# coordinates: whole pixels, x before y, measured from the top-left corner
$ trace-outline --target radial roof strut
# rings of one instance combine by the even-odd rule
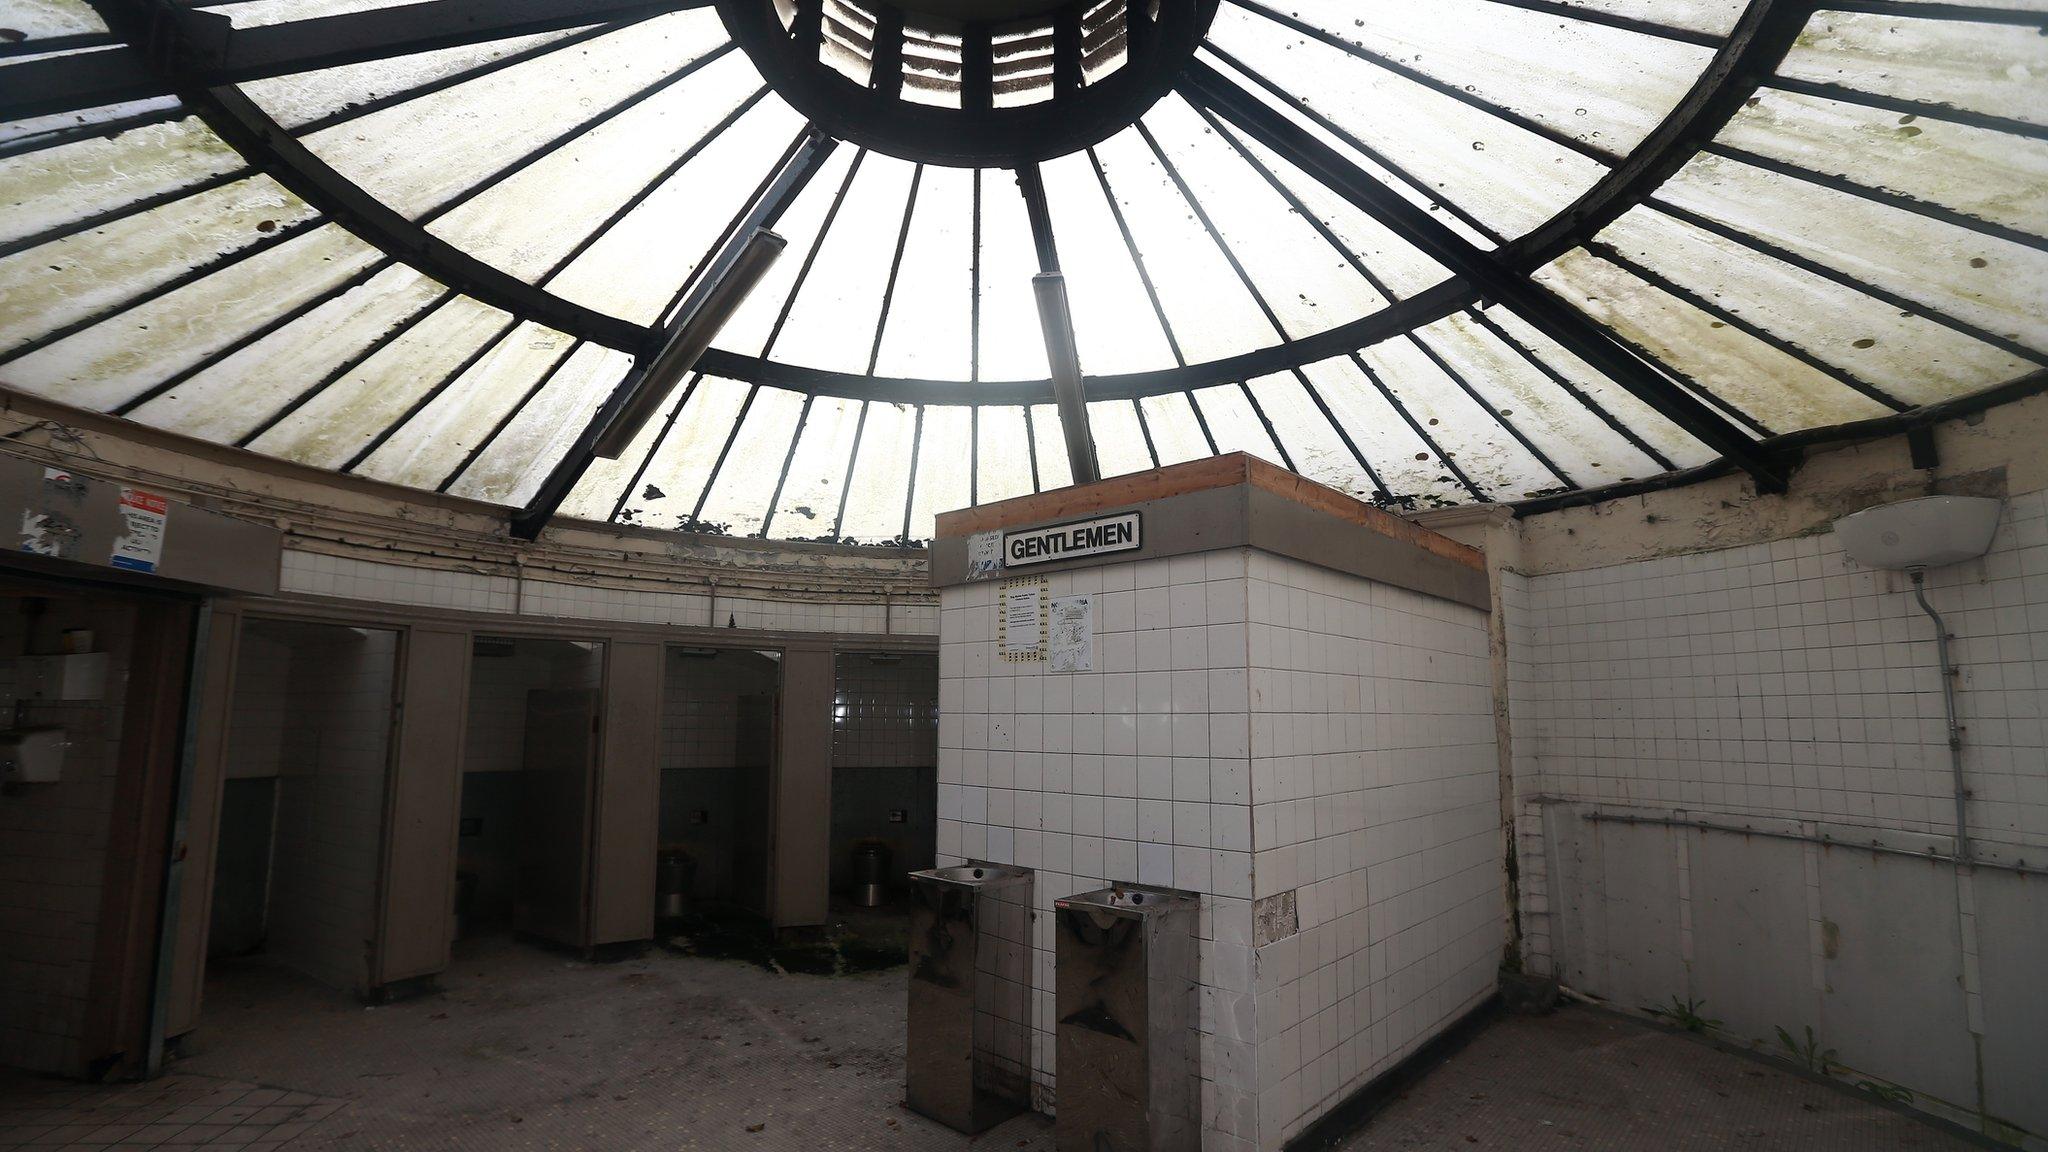
[[[128,45],[27,60],[0,70],[0,122],[170,94],[179,81],[209,85],[238,83],[389,57],[605,23],[637,20],[671,11],[705,6],[708,0],[431,0],[274,24],[235,28],[226,14],[148,0],[100,0],[95,5],[111,27],[127,35]]]
[[[1756,448],[1756,441],[1689,392],[1617,343],[1612,336],[1550,291],[1508,267],[1421,208],[1366,175],[1340,153],[1199,60],[1191,64],[1179,88],[1190,101],[1210,109],[1368,213],[1478,289],[1483,298],[1510,307],[1549,337],[1607,375],[1655,410],[1749,473],[1763,491],[1783,491],[1784,470]]]

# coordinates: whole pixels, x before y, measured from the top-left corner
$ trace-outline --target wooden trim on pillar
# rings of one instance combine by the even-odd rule
[[[825,924],[829,915],[829,875],[833,698],[836,692],[836,658],[831,648],[786,648],[782,654],[778,746],[773,773],[772,806],[771,921],[777,929]]]
[[[405,636],[386,800],[385,831],[370,982],[374,988],[440,972],[448,965],[454,929],[454,889],[471,656],[471,634],[467,631],[412,628]]]
[[[239,609],[216,599],[212,605],[208,635],[205,640],[205,660],[196,689],[200,695],[192,759],[184,768],[192,774],[185,840],[172,848],[183,857],[165,1034],[174,1037],[191,1031],[197,1024],[201,1008],[228,740],[242,617]]]
[[[659,830],[661,723],[665,644],[649,642],[613,642],[607,645],[602,744],[594,800],[589,931],[589,946],[651,939],[654,933],[655,877]]]
[[[191,601],[137,598],[126,601],[133,620],[115,783],[82,1049],[89,1075],[139,1068],[147,1058],[151,1006],[156,976],[155,961],[167,861],[196,607]]]

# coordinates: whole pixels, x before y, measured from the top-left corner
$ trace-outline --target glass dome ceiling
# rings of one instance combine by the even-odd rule
[[[1042,265],[1018,172],[922,164],[823,139],[770,88],[708,4],[609,0],[233,0],[192,9],[132,0],[11,0],[0,32],[0,383],[27,393],[295,462],[533,512],[779,538],[884,542],[929,537],[935,512],[1064,485],[1071,477],[1030,279]],[[1126,130],[1034,170],[1069,293],[1093,439],[1105,476],[1241,449],[1385,505],[1547,502],[1627,482],[1669,483],[1725,466],[1780,484],[1799,444],[1890,427],[1931,405],[2039,388],[2048,338],[2048,5],[1855,0],[1827,6],[1754,0],[1224,0],[1180,83]],[[564,465],[596,411],[653,347],[720,246],[796,156],[813,158],[776,209],[788,250],[620,459]]]

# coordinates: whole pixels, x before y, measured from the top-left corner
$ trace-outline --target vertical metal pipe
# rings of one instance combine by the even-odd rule
[[[1054,393],[1075,484],[1090,484],[1101,478],[1091,431],[1064,277],[1057,272],[1034,275],[1033,284],[1050,366]]]
[[[1957,861],[1967,866],[1972,858],[1966,813],[1967,791],[1963,765],[1961,727],[1958,721],[1955,697],[1955,681],[1960,672],[1950,659],[1950,635],[1941,616],[1927,600],[1924,590],[1924,572],[1917,569],[1909,572],[1915,597],[1919,605],[1935,626],[1954,792],[1956,852]]]

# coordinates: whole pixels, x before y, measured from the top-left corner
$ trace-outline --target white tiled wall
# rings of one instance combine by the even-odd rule
[[[1249,572],[1252,843],[1256,850],[1253,887],[1261,902],[1292,896],[1298,931],[1269,941],[1260,929],[1255,959],[1259,1146],[1275,1148],[1467,1011],[1492,990],[1504,935],[1498,777],[1485,614],[1472,608],[1263,553],[1251,554]]]
[[[1527,579],[1526,611],[1510,608],[1511,696],[1518,774],[1527,790],[1554,797],[1853,824],[1943,834],[1953,830],[1952,788],[1933,625],[1914,602],[1904,578],[1857,568],[1829,534]],[[1987,558],[1930,572],[1927,595],[1954,633],[1973,836],[2013,845],[2048,845],[2048,788],[2043,721],[2048,701],[2048,492],[2011,499]]]
[[[1050,675],[1043,663],[1010,663],[996,657],[998,582],[945,589],[941,609],[939,862],[975,858],[1036,868],[1034,944],[1034,1073],[1039,1107],[1054,1106],[1053,900],[1118,880],[1204,892],[1199,979],[1204,1147],[1214,1149],[1273,1148],[1490,989],[1502,935],[1495,759],[1484,614],[1242,549],[1050,574],[1049,595],[1097,594],[1094,672]],[[1287,893],[1297,904],[1293,930],[1255,935],[1252,897]]]
[[[937,627],[937,605],[927,600],[857,602],[833,598],[718,595],[715,608],[704,593],[624,588],[537,579],[522,582],[511,577],[411,566],[289,550],[283,556],[281,587],[287,592],[459,610],[629,622],[849,634],[933,635]]]
[[[385,630],[250,621],[243,628],[227,749],[230,775],[278,777],[264,949],[279,962],[337,988],[360,990],[367,986],[366,947],[372,926],[382,832],[398,633]]]
[[[99,921],[103,874],[115,786],[134,609],[67,598],[52,598],[42,615],[31,618],[11,609],[0,615],[0,653],[54,653],[65,628],[90,628],[96,633],[95,649],[111,653],[106,694],[100,701],[36,702],[17,712],[12,666],[0,659],[0,713],[30,725],[60,725],[70,741],[60,782],[24,786],[0,800],[0,1065],[83,1076],[86,1062],[104,1053],[84,1051],[88,991]]]
[[[1504,574],[1521,923],[1528,966],[1627,1007],[1700,997],[1729,1039],[1773,1047],[1774,1028],[1813,1029],[1850,1075],[1904,1087],[1917,1105],[1980,1127],[1978,1109],[2038,1134],[2016,1142],[2048,1148],[2048,1092],[2039,1074],[2045,1014],[2037,980],[2048,958],[2038,878],[1817,845],[1811,837],[1922,854],[1953,850],[1954,795],[1933,624],[1916,604],[1906,578],[1854,566],[1831,532],[1806,537],[1530,578]],[[1927,594],[1952,633],[1971,835],[1979,859],[2036,865],[2048,855],[2048,492],[2011,498],[1987,557],[1929,572]],[[1764,829],[1772,838],[1687,827],[1683,822]],[[1591,822],[1595,807],[1606,813],[1682,824]]]

